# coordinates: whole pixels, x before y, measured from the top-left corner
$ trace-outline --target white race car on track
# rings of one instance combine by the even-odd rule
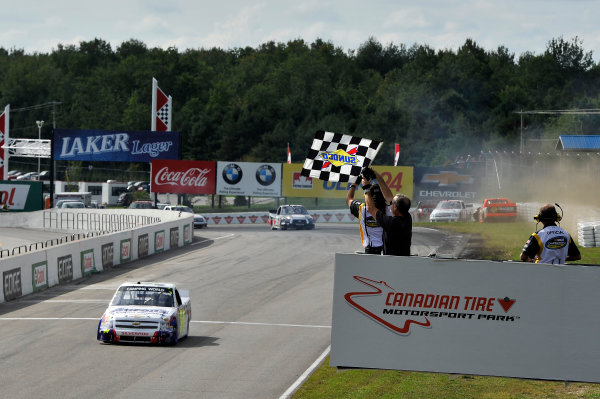
[[[119,287],[113,297],[109,306],[100,320],[97,333],[97,339],[103,342],[111,343],[124,342],[147,343],[163,343],[176,344],[179,339],[189,335],[189,325],[191,317],[191,302],[187,291],[178,291],[174,284],[145,282],[126,282]]]

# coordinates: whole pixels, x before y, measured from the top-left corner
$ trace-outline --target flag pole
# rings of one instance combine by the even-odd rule
[[[157,81],[153,76],[152,81],[152,99],[151,120],[151,131],[156,131],[156,113],[157,97],[156,95],[158,86],[157,85]]]

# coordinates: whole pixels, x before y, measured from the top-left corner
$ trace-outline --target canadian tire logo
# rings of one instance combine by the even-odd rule
[[[396,333],[405,335],[410,333],[413,326],[431,328],[432,324],[429,319],[442,319],[470,323],[514,323],[520,320],[519,316],[510,311],[517,300],[509,297],[463,295],[397,290],[393,288],[385,281],[379,281],[355,275],[353,279],[370,288],[363,288],[358,291],[347,292],[344,296],[346,302],[365,316]]]
[[[384,292],[379,286],[383,286],[389,289],[392,289],[383,281],[377,281],[358,276],[354,276],[354,279],[372,288],[372,291],[365,292],[364,289],[359,292],[349,292],[344,295],[345,300],[353,307],[363,314],[379,323],[397,333],[402,334],[408,334],[410,330],[411,324],[413,324],[428,328],[432,325],[426,316],[424,321],[419,321],[407,318],[401,326],[397,323],[391,323],[360,304],[356,300],[356,298],[366,296],[379,296]]]

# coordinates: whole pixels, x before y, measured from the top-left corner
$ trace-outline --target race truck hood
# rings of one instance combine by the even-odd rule
[[[161,319],[168,318],[175,313],[175,309],[168,307],[157,307],[135,306],[119,306],[115,307],[111,307],[106,311],[106,315],[109,315],[113,318],[134,318]]]

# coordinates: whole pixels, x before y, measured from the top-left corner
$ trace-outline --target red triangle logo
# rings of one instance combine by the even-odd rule
[[[503,298],[498,298],[498,301],[506,313],[507,312],[510,311],[509,310],[516,301],[516,299],[511,299],[507,297]]]

